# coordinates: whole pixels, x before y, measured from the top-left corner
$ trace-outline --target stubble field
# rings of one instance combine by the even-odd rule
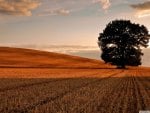
[[[125,70],[120,70],[102,63],[101,62],[95,63],[97,61],[84,59],[83,63],[81,57],[80,61],[85,65],[80,65],[74,58],[73,61],[68,60],[74,65],[67,63],[61,67],[57,61],[57,66],[53,62],[53,67],[49,65],[47,67],[39,66],[39,62],[35,63],[27,62],[24,66],[17,63],[13,63],[9,64],[8,61],[6,66],[4,58],[4,54],[0,56],[3,61],[0,65],[0,113],[137,113],[141,110],[150,110],[150,69],[142,67],[137,68],[133,68],[129,67]],[[10,57],[9,62],[15,60]],[[97,64],[100,64],[98,68]],[[27,63],[29,66],[27,68]],[[32,63],[32,68],[30,65]]]

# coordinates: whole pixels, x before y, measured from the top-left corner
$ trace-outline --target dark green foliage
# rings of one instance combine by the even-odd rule
[[[102,34],[101,32],[100,35],[98,38],[98,43],[102,51],[102,53],[101,57],[106,63],[110,63],[114,65],[116,65],[120,68],[125,68],[126,65],[132,66],[136,66],[141,65],[141,57],[143,54],[141,48],[142,47],[146,48],[147,46],[148,48],[149,37],[147,28],[145,26],[129,22],[131,21],[129,20],[116,20],[109,23],[104,30]]]

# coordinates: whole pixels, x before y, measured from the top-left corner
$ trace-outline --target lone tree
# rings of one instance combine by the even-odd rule
[[[125,68],[126,65],[131,66],[136,66],[141,65],[141,56],[143,55],[142,50],[141,48],[144,47],[144,48],[148,47],[149,37],[148,31],[146,27],[144,25],[134,24],[136,23],[131,23],[130,20],[114,20],[107,25],[102,34],[101,32],[100,35],[98,38],[98,44],[102,51],[101,57],[105,62],[106,63],[110,63],[113,65],[117,65],[118,68]]]

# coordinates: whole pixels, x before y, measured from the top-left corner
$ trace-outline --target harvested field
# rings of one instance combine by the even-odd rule
[[[60,64],[52,68],[48,67],[39,66],[39,62],[31,63],[33,67],[27,67],[28,62],[26,62],[25,68],[19,61],[19,65],[16,63],[8,66],[4,66],[4,62],[0,64],[1,68],[0,69],[0,113],[139,113],[139,110],[150,110],[150,68],[146,68],[142,67],[134,68],[128,67],[128,69],[122,70],[116,69],[108,65],[98,62],[87,59],[85,65],[80,65],[80,63],[69,68],[69,66],[71,63],[75,63],[79,60],[70,61],[70,64],[64,64],[61,68]],[[94,66],[92,67],[88,66],[88,62]],[[100,66],[96,68],[96,64],[101,64]],[[4,54],[0,56],[4,59]]]

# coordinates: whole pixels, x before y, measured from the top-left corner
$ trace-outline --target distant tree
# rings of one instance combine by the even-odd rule
[[[134,24],[136,23],[131,23],[130,20],[114,20],[107,25],[102,34],[101,32],[100,35],[98,38],[98,44],[102,51],[101,57],[105,62],[106,63],[110,63],[113,65],[117,65],[118,68],[125,68],[126,65],[131,66],[136,66],[141,65],[141,56],[143,55],[142,50],[143,46],[144,48],[148,47],[149,37],[148,31],[146,27],[144,25]]]

